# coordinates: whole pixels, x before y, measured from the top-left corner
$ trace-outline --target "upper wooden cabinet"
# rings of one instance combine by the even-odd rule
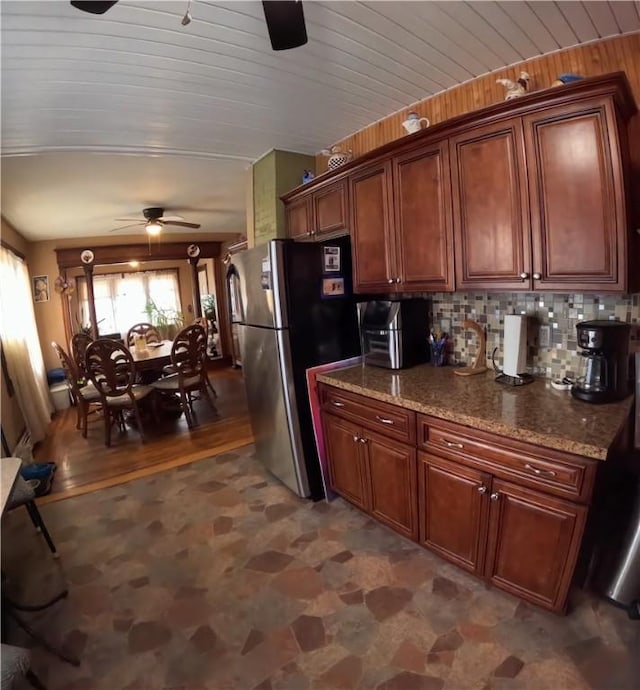
[[[451,217],[451,189],[449,171],[449,156],[446,140],[393,158],[393,199],[396,257],[396,289],[403,292],[436,290],[441,291],[454,290],[453,244]]]
[[[285,214],[288,237],[295,239],[309,238],[311,234],[311,202],[310,198],[305,196],[285,206]]]
[[[383,161],[376,164],[368,166],[350,176],[349,181],[350,186],[349,191],[351,203],[351,230],[353,254],[353,268],[354,290],[365,292],[388,292],[394,290],[396,281],[395,260],[395,241],[391,228],[390,195],[391,161]]]
[[[517,119],[473,129],[450,139],[454,212],[456,273],[456,283],[459,288],[506,289],[521,288],[524,283],[529,284],[530,247],[528,202],[521,122]]]
[[[609,101],[602,100],[555,108],[524,117],[531,212],[534,287],[559,290],[567,289],[578,290],[600,287],[604,290],[623,290],[625,286],[627,222],[622,182],[622,166],[615,114]]]
[[[334,179],[329,174],[282,197],[288,207],[307,199],[306,213],[296,207],[289,215],[289,237],[311,239],[330,233],[351,232],[355,292],[380,293],[467,290],[524,290],[626,292],[640,288],[640,275],[633,275],[633,256],[640,253],[640,236],[631,231],[628,206],[632,185],[626,123],[637,110],[624,73],[584,79],[571,85],[541,90],[433,125],[421,132],[401,138],[342,167]]]
[[[313,208],[313,229],[314,235],[326,235],[344,231],[348,228],[347,214],[348,210],[347,204],[348,194],[347,180],[343,179],[335,183],[322,188],[313,194],[312,198]]]

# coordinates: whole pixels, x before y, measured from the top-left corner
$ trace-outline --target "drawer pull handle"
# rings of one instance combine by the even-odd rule
[[[490,500],[494,502],[498,500],[499,498],[499,493],[495,492],[490,494]]]
[[[545,475],[553,477],[557,476],[555,471],[549,470],[542,470],[534,467],[528,463],[525,464],[525,469],[532,471],[536,475],[540,476],[541,475]]]
[[[331,404],[336,407],[341,408],[345,407],[345,405],[344,403],[333,400],[332,399]]]
[[[482,495],[486,494],[488,490],[486,486],[482,485],[478,487],[477,488],[478,493]]]
[[[394,425],[394,421],[393,420],[376,415],[375,419],[381,423],[383,424],[390,425]]]
[[[443,443],[448,447],[453,447],[461,449],[465,448],[463,444],[458,442],[453,442],[446,439],[443,439]]]

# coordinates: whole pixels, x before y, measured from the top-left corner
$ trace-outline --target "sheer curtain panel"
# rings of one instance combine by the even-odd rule
[[[9,375],[28,430],[34,443],[44,439],[53,409],[47,384],[46,373],[37,330],[29,275],[26,264],[9,250],[1,246],[0,254],[0,333]]]

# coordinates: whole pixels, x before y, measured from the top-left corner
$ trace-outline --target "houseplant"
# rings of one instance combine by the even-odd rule
[[[149,320],[158,330],[163,340],[173,340],[178,331],[184,326],[184,318],[182,314],[176,310],[170,309],[163,309],[157,306],[153,299],[149,299],[145,307],[145,312],[148,316]]]

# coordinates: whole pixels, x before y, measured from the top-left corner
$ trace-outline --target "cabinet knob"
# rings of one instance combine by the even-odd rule
[[[361,437],[358,439],[360,443],[364,444],[368,443],[368,439],[366,438]]]
[[[478,493],[483,495],[487,493],[488,490],[486,486],[482,485],[478,487],[477,488]]]
[[[526,272],[522,272],[520,275],[520,277],[523,281],[529,278],[529,274]]]
[[[395,277],[395,283],[398,284],[402,281],[401,280],[398,276],[396,279]]]
[[[387,284],[394,284],[395,282],[395,278],[389,278],[387,282],[389,283]]]
[[[533,278],[536,280],[540,280],[542,277],[541,273],[537,272],[534,272],[533,274]]]
[[[360,439],[361,438],[357,435],[353,435],[353,440],[354,442],[358,442]]]
[[[499,499],[499,493],[495,492],[490,494],[490,500],[495,502],[496,501]]]

